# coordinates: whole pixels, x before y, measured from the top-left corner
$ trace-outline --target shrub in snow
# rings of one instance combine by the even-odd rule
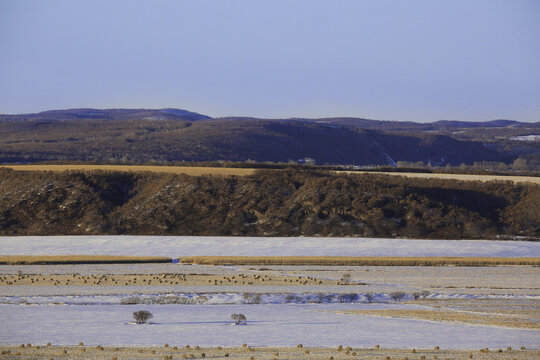
[[[133,317],[135,320],[137,324],[142,324],[146,323],[149,319],[153,317],[153,316],[149,311],[143,310],[138,311],[133,313]]]
[[[368,303],[371,303],[374,297],[374,294],[372,293],[367,293],[365,294],[364,295],[364,296],[366,299]]]
[[[342,303],[351,303],[355,301],[358,295],[354,293],[350,293],[352,294],[340,294],[339,297],[339,302]]]
[[[351,277],[350,273],[346,273],[342,275],[341,281],[346,284],[349,284],[351,281]]]
[[[413,293],[413,296],[415,300],[419,299],[420,297],[425,300],[428,295],[430,294],[429,291],[425,290],[421,291],[423,292],[417,292]]]
[[[139,297],[133,296],[132,297],[122,298],[120,301],[122,305],[132,305],[141,303],[141,299]]]
[[[243,295],[244,303],[249,304],[260,304],[261,300],[261,295],[259,294],[254,294],[244,293]]]
[[[288,303],[297,303],[302,301],[302,297],[297,295],[291,294],[290,294],[285,297],[285,301]]]
[[[209,298],[203,295],[196,295],[192,296],[186,295],[166,295],[162,296],[152,296],[142,297],[134,296],[120,299],[120,303],[123,305],[142,304],[182,304],[203,304],[208,302]]]
[[[402,300],[405,296],[405,293],[401,292],[394,292],[389,295],[391,296],[393,300],[398,301]]]
[[[247,319],[245,315],[243,314],[237,314],[235,313],[231,315],[231,319],[233,320],[235,325],[239,325],[247,322]]]

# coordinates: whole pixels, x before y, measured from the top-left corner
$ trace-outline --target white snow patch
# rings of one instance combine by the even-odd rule
[[[524,135],[526,136],[521,136],[511,137],[510,140],[525,141],[540,141],[540,135]]]
[[[540,257],[540,242],[476,240],[423,240],[376,238],[303,237],[227,237],[175,236],[121,236],[38,236],[0,237],[0,252],[4,255],[68,255],[72,254],[101,255],[166,256],[170,257],[203,255],[276,256],[424,256],[446,256],[469,257],[479,256],[494,257]]]

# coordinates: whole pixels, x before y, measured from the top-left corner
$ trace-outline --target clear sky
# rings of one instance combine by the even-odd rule
[[[214,0],[173,1],[69,0],[0,0],[0,113],[18,113],[77,107],[115,108],[150,108],[177,107],[214,116],[299,117],[352,116],[380,119],[427,121],[446,119],[481,121],[503,118],[524,121],[540,121],[540,0],[375,0],[371,1],[353,0]]]

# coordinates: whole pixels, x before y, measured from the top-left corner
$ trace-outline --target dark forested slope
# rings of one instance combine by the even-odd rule
[[[105,119],[82,118],[54,121],[47,118],[5,118],[0,124],[0,162],[75,161],[122,161],[145,162],[202,161],[226,160],[231,161],[289,162],[307,158],[313,159],[319,164],[394,165],[398,161],[421,161],[435,165],[458,164],[485,161],[511,162],[516,156],[487,147],[481,142],[470,140],[459,140],[447,135],[428,133],[395,133],[299,120],[223,119],[158,118],[151,114],[147,117],[132,119],[117,116]]]
[[[376,175],[337,175],[326,172],[295,170],[266,170],[249,177],[228,177],[216,176],[194,177],[168,174],[104,172],[20,172],[0,168],[0,235],[104,234],[244,235],[265,236],[294,236],[305,235],[440,238],[493,238],[500,234],[526,236],[540,238],[540,187],[533,185],[514,185],[509,182],[492,182],[488,183],[414,179]]]

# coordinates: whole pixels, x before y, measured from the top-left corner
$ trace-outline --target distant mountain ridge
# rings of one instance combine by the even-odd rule
[[[467,128],[482,127],[490,128],[516,126],[540,126],[540,122],[530,123],[521,122],[513,120],[501,119],[482,121],[442,120],[424,123],[409,121],[385,120],[379,120],[355,117],[309,118],[262,118],[242,116],[233,116],[213,118],[203,114],[182,109],[173,108],[153,109],[126,109],[118,108],[106,109],[84,108],[75,108],[71,109],[65,109],[49,110],[36,113],[12,114],[0,114],[0,120],[58,120],[98,119],[121,120],[140,120],[154,117],[163,120],[169,119],[200,120],[207,120],[212,119],[216,120],[261,121],[295,121],[347,125],[368,128],[385,128],[392,126],[400,128],[408,126],[416,128],[451,127]]]
[[[74,108],[76,109],[54,110],[50,110],[36,113],[9,115],[0,115],[0,121],[4,120],[41,120],[62,121],[86,119],[126,120],[142,119],[165,120],[172,120],[176,119],[183,120],[194,120],[211,119],[208,116],[186,110],[173,108],[155,109],[104,109],[82,108]]]
[[[74,109],[46,111],[34,114],[0,115],[0,162],[28,162],[58,160],[160,162],[183,161],[213,161],[218,160],[287,162],[310,158],[318,164],[393,165],[399,161],[422,162],[441,166],[484,161],[509,162],[522,155],[540,154],[539,141],[516,141],[516,137],[540,134],[540,123],[524,123],[511,120],[495,120],[487,122],[469,122],[446,120],[429,123],[373,120],[347,117],[312,119],[293,118],[289,119],[262,119],[246,117],[232,117],[214,118],[191,111],[170,108],[166,109]]]

